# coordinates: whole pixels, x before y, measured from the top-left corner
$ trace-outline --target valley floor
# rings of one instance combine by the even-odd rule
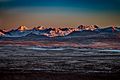
[[[0,80],[120,80],[120,51],[118,47],[119,45],[119,43],[114,43],[114,46],[112,44],[112,48],[106,47],[108,48],[105,48],[107,43],[106,44],[101,42],[97,43],[97,45],[102,45],[102,47],[98,47],[96,49],[94,45],[94,47],[86,47],[82,46],[82,47],[75,45],[74,48],[72,43],[70,47],[70,44],[68,43],[63,46],[57,46],[60,44],[64,44],[64,42],[60,42],[60,43],[55,42],[54,44],[51,42],[46,42],[48,43],[42,42],[6,42],[2,41],[0,45]],[[55,46],[50,47],[51,44]],[[115,47],[114,47],[116,44],[117,48]]]

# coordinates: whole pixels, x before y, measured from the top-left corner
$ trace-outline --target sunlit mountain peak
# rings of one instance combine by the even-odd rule
[[[87,25],[82,25],[78,26],[79,29],[86,30],[94,30],[100,28],[96,25],[89,25],[91,26]]]
[[[39,27],[34,27],[35,30],[44,30],[46,28],[43,26],[37,26]]]
[[[21,26],[19,27],[18,28],[19,31],[24,31],[28,29],[26,26]]]

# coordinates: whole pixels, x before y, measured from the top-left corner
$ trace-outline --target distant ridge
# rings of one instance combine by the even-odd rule
[[[26,37],[30,36],[28,37],[32,36],[30,37],[34,36],[34,39],[36,35],[37,39],[39,37],[44,38],[51,37],[55,37],[59,36],[57,37],[62,36],[62,37],[66,36],[64,37],[69,36],[84,36],[95,35],[99,33],[101,34],[102,33],[108,33],[106,34],[110,33],[108,34],[114,33],[118,33],[120,32],[120,28],[112,26],[110,27],[104,28],[100,28],[96,25],[87,26],[83,25],[79,25],[78,27],[74,28],[46,28],[42,26],[34,27],[33,29],[29,29],[25,26],[21,26],[14,30],[15,29],[13,29],[9,31],[5,32],[2,30],[0,30],[0,36],[5,37],[25,37],[26,35]]]

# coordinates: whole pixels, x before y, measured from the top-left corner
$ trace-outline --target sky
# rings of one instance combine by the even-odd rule
[[[29,28],[37,27],[38,26],[53,27],[76,27],[82,24],[85,25],[100,25],[98,26],[103,27],[112,26],[110,25],[120,26],[120,0],[0,0],[0,29],[7,29],[16,28],[20,26],[20,25],[24,25],[28,27]]]

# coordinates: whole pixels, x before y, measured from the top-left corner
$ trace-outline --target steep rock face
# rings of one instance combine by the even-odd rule
[[[3,30],[0,29],[1,34],[2,33],[5,33],[7,31]]]
[[[48,35],[50,37],[63,36],[67,35],[75,30],[67,28],[66,29],[58,28],[54,28],[52,29],[51,30]]]
[[[0,30],[0,36],[1,36],[5,35],[5,31],[4,30]]]
[[[51,37],[60,36],[64,36],[64,32],[58,28],[55,28],[51,30],[50,33],[50,34],[47,35]]]
[[[6,35],[4,33],[0,32],[0,36]]]
[[[25,26],[20,26],[20,28],[19,26],[17,30],[22,31],[28,30],[29,29]]]

